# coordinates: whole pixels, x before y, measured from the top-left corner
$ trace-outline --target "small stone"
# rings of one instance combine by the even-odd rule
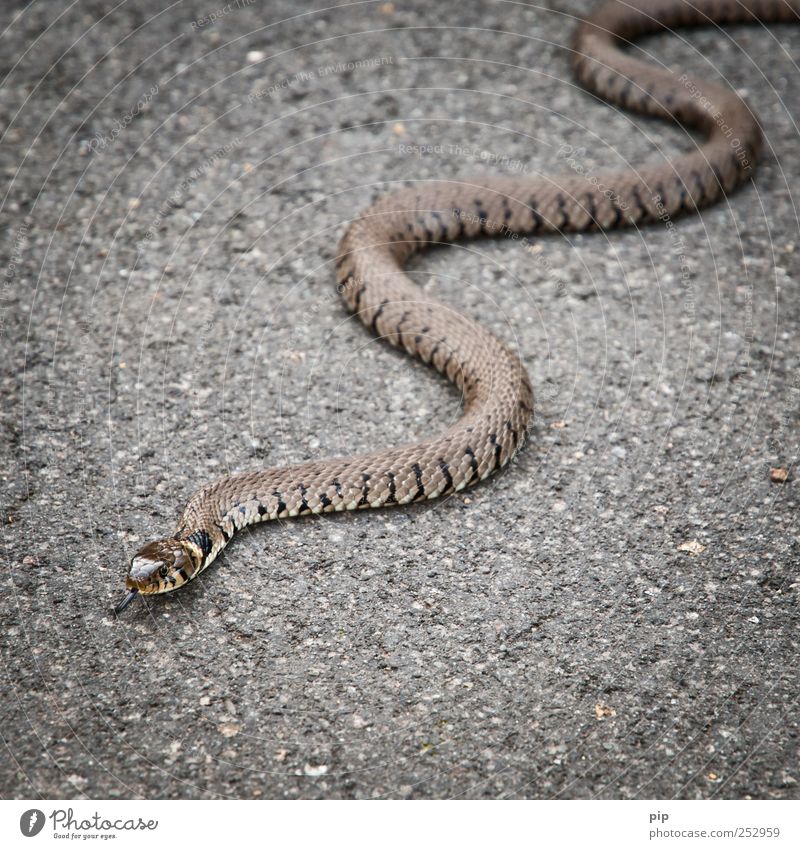
[[[323,764],[319,765],[313,765],[307,763],[304,767],[304,774],[309,777],[319,777],[328,773],[328,766]]]
[[[245,58],[247,62],[252,64],[257,63],[265,59],[267,55],[262,51],[256,50],[252,50],[247,53]]]
[[[241,727],[238,723],[227,723],[219,726],[219,731],[224,737],[228,738],[233,737],[239,734]]]
[[[677,550],[686,552],[691,555],[697,555],[703,552],[707,548],[696,540],[690,540],[680,544],[677,548]]]
[[[597,719],[600,720],[616,716],[616,710],[612,707],[602,702],[598,702],[595,706],[595,714]]]
[[[789,471],[785,468],[780,467],[770,468],[770,479],[774,482],[782,483],[787,481],[789,477]]]

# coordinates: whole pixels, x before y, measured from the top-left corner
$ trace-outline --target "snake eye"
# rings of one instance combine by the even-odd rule
[[[168,568],[165,564],[159,568],[158,573],[161,577],[166,577],[168,574]]]

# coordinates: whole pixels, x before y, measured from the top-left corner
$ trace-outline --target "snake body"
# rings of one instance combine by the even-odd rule
[[[554,177],[497,176],[462,182],[435,181],[413,186],[381,198],[352,221],[339,246],[336,263],[338,287],[349,310],[381,338],[436,368],[463,392],[463,415],[439,435],[420,442],[339,459],[329,459],[231,475],[205,486],[191,497],[172,537],[147,544],[133,558],[126,581],[128,592],[117,609],[121,610],[137,595],[171,591],[193,579],[215,559],[236,531],[254,523],[286,517],[413,503],[465,489],[505,466],[523,442],[533,417],[533,391],[521,359],[485,328],[420,290],[402,270],[409,257],[427,245],[483,236],[525,235],[642,225],[713,203],[748,177],[762,142],[758,122],[746,103],[730,89],[646,64],[623,50],[625,43],[665,28],[718,23],[796,21],[800,0],[609,0],[578,27],[573,47],[573,69],[583,86],[608,101],[641,114],[670,120],[701,132],[706,140],[690,152],[642,169],[602,175],[602,184],[575,173]]]

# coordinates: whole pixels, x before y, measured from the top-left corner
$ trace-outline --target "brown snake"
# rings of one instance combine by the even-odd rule
[[[128,592],[116,611],[121,611],[137,595],[172,591],[195,577],[212,562],[237,530],[254,523],[279,518],[416,502],[466,488],[504,466],[521,446],[533,416],[533,393],[527,373],[518,356],[483,327],[421,291],[402,271],[409,256],[426,245],[482,236],[579,231],[648,223],[714,202],[749,176],[762,140],[758,122],[745,102],[730,89],[646,64],[623,51],[624,42],[667,28],[715,23],[796,21],[800,0],[610,0],[579,26],[573,47],[575,73],[582,84],[611,103],[642,114],[671,120],[704,133],[705,141],[690,152],[642,169],[602,175],[602,188],[575,173],[549,179],[499,176],[466,182],[429,182],[385,196],[359,215],[346,232],[337,253],[337,281],[348,308],[383,339],[434,366],[464,393],[463,415],[441,434],[428,440],[366,454],[230,475],[207,485],[190,497],[174,536],[148,544],[133,557],[126,583]]]

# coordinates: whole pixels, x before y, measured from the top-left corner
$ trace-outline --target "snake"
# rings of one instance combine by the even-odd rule
[[[483,326],[418,287],[403,270],[409,258],[427,246],[480,237],[527,238],[570,231],[604,231],[659,222],[718,201],[751,176],[763,139],[758,119],[745,100],[730,88],[645,62],[628,48],[633,41],[648,34],[689,26],[797,21],[800,11],[800,0],[606,0],[578,25],[571,49],[573,70],[581,86],[603,100],[638,114],[673,122],[703,137],[691,150],[660,162],[589,178],[578,170],[550,177],[522,174],[418,182],[380,197],[350,222],[335,254],[337,288],[348,310],[383,340],[434,367],[462,392],[462,414],[443,431],[424,440],[371,452],[231,474],[207,484],[190,496],[173,535],[144,545],[131,560],[125,581],[127,593],[115,609],[119,613],[135,598],[173,591],[193,580],[216,559],[237,531],[260,522],[300,516],[416,503],[464,490],[505,467],[527,439],[535,413],[532,384],[519,355]]]

